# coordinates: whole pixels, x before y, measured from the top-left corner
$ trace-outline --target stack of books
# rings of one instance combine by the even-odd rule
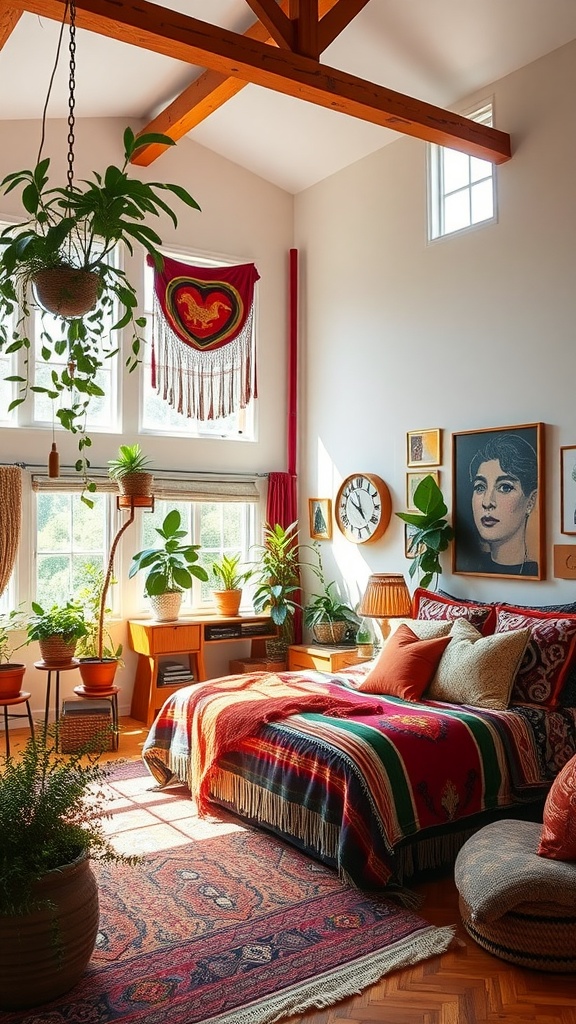
[[[173,686],[186,684],[194,681],[194,676],[191,670],[180,662],[172,661],[165,661],[159,667],[157,686]]]

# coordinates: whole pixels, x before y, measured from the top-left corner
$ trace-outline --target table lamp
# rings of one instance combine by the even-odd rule
[[[411,618],[412,601],[404,577],[400,574],[373,574],[369,578],[358,612],[359,616],[377,619],[382,635],[383,640],[387,638],[390,632],[389,618]]]

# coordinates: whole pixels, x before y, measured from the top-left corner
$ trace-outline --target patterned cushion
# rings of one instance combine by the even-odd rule
[[[559,860],[576,860],[576,754],[564,766],[554,781],[546,799],[543,815],[543,825],[538,852],[541,856]]]
[[[561,615],[551,612],[529,611],[524,608],[499,605],[497,609],[496,635],[528,627],[531,633],[529,645],[515,682],[512,694],[512,703],[526,703],[554,707],[560,703],[562,690],[576,656],[576,615]]]
[[[504,710],[509,706],[510,696],[514,679],[530,637],[530,632],[528,628],[511,633],[484,637],[471,623],[463,619],[457,619],[451,630],[452,640],[442,656],[436,674],[426,695],[427,699]]]
[[[442,655],[452,638],[448,635],[431,639],[419,639],[408,625],[402,623],[387,641],[378,657],[358,689],[364,692],[393,695],[408,701],[418,701],[432,678]]]
[[[495,607],[490,605],[450,598],[440,593],[434,593],[422,588],[417,588],[413,597],[413,617],[417,619],[436,620],[448,620],[453,621],[460,618],[466,619],[470,622],[485,635],[493,633],[495,621]]]

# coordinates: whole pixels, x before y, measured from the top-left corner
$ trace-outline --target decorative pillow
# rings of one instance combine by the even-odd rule
[[[458,619],[452,626],[450,644],[442,656],[438,668],[426,695],[427,699],[503,710],[508,707],[513,683],[530,637],[530,630],[526,628],[509,633],[484,637],[471,623],[464,619]]]
[[[530,641],[512,690],[512,702],[534,704],[552,707],[557,706],[561,699],[561,692],[576,656],[576,615],[561,615],[551,612],[529,611],[521,607],[498,605],[497,610],[496,635],[526,627],[530,629]]]
[[[537,853],[542,856],[558,860],[576,860],[576,754],[564,766],[555,779],[546,799],[543,814],[543,827]]]
[[[432,678],[444,651],[452,639],[448,636],[420,640],[408,625],[402,623],[389,638],[378,657],[358,689],[364,692],[393,695],[408,701],[418,701]]]
[[[447,620],[454,621],[460,618],[468,620],[485,635],[493,634],[496,616],[495,606],[452,598],[440,593],[434,593],[422,588],[417,588],[413,596],[413,618],[429,620]]]
[[[418,639],[423,640],[434,639],[439,637],[448,636],[452,627],[452,622],[449,620],[441,620],[437,621],[431,620],[408,619],[410,620],[404,620],[404,623],[399,622],[397,626],[393,628],[396,632],[401,624],[407,625],[412,631]]]

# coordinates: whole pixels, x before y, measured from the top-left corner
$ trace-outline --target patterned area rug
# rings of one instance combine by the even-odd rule
[[[265,1024],[310,1008],[327,1006],[366,987],[392,970],[444,952],[450,944],[453,929],[433,927],[394,900],[365,893],[342,883],[335,873],[268,834],[240,824],[232,815],[210,820],[197,818],[186,788],[179,786],[160,791],[141,763],[129,763],[116,767],[109,781],[111,818],[107,826],[119,850],[145,854],[145,862],[137,867],[95,865],[100,887],[100,929],[97,948],[82,982],[60,999],[34,1010],[2,1014],[2,1024],[201,1024]]]

